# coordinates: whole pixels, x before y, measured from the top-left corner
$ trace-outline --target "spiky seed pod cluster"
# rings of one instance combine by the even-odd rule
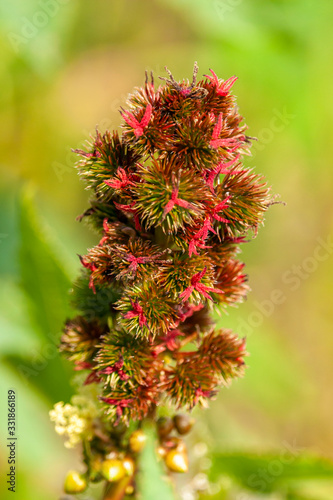
[[[82,157],[77,166],[79,173],[92,194],[90,206],[78,219],[85,220],[100,233],[99,242],[81,257],[82,272],[73,288],[73,304],[79,315],[67,322],[61,341],[61,350],[75,366],[75,370],[87,370],[84,384],[97,383],[102,407],[99,426],[128,425],[135,421],[154,417],[158,405],[168,399],[178,408],[191,409],[198,404],[205,406],[221,385],[228,384],[232,378],[241,376],[244,368],[245,342],[228,330],[216,330],[210,315],[214,307],[232,305],[241,301],[248,291],[243,265],[236,257],[240,247],[249,235],[255,235],[271,202],[269,192],[264,179],[242,164],[242,156],[248,154],[251,143],[231,91],[236,77],[223,81],[213,71],[198,82],[196,63],[192,81],[176,82],[171,73],[158,86],[147,77],[143,88],[136,89],[128,98],[128,110],[121,110],[122,134],[98,131],[85,150],[75,150]],[[103,445],[98,441],[98,453],[105,453],[109,446],[107,438]],[[173,456],[179,452],[178,446],[172,448]]]

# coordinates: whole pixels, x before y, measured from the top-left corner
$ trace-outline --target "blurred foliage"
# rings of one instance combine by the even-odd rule
[[[0,439],[6,439],[6,391],[11,387],[17,390],[19,453],[18,498],[41,500],[59,498],[63,475],[77,464],[77,455],[64,449],[48,420],[48,412],[55,401],[70,399],[70,369],[55,351],[63,321],[71,314],[68,291],[79,267],[76,257],[96,242],[96,236],[74,220],[86,208],[87,196],[76,175],[71,148],[80,148],[98,123],[102,130],[119,126],[118,108],[125,105],[127,92],[142,83],[145,68],[163,76],[166,64],[177,78],[190,77],[194,60],[198,61],[201,75],[212,67],[220,77],[240,76],[234,88],[242,114],[246,117],[250,135],[259,137],[246,164],[265,174],[287,205],[272,207],[258,239],[242,252],[253,289],[246,304],[220,317],[220,325],[246,335],[251,356],[245,378],[221,394],[204,416],[208,432],[213,435],[217,456],[212,469],[213,478],[223,473],[226,486],[212,498],[246,500],[331,500],[333,486],[318,472],[323,462],[298,458],[272,484],[272,491],[264,495],[259,486],[242,494],[242,487],[249,487],[246,476],[266,467],[274,457],[248,454],[283,448],[285,442],[332,457],[333,441],[331,388],[333,347],[331,294],[332,272],[332,182],[330,144],[333,112],[331,55],[333,3],[329,0],[149,0],[84,1],[72,0],[18,0],[0,3],[0,122],[1,126],[0,267],[2,286],[0,290],[0,388]],[[6,452],[0,451],[0,472],[7,471]],[[1,499],[10,498],[5,483],[0,483]],[[302,464],[304,480],[292,476]],[[280,290],[279,301],[273,291]],[[231,454],[237,448],[241,455]]]
[[[299,450],[286,448],[277,455],[253,455],[241,453],[215,455],[209,479],[215,484],[220,485],[220,490],[228,489],[224,486],[229,485],[231,491],[239,488],[243,488],[243,493],[238,492],[234,498],[278,498],[282,500],[324,500],[328,499],[333,492],[333,463],[322,459],[299,454]],[[314,498],[313,487],[317,483],[317,489]],[[216,498],[222,498],[220,491]],[[227,476],[229,481],[225,482]]]

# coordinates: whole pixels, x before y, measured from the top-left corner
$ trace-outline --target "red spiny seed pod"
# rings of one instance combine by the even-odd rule
[[[196,405],[207,406],[209,399],[215,396],[219,387],[242,375],[244,370],[245,341],[226,329],[215,330],[211,313],[215,308],[239,303],[248,293],[244,265],[235,258],[249,234],[256,235],[271,201],[269,190],[262,176],[243,166],[243,156],[248,154],[252,139],[245,134],[247,128],[237,108],[232,90],[237,78],[220,79],[214,72],[197,81],[198,68],[195,63],[192,81],[176,81],[169,70],[159,86],[147,77],[144,87],[136,90],[128,97],[128,110],[121,109],[122,133],[98,131],[86,150],[76,150],[81,157],[77,167],[92,194],[90,206],[78,219],[86,221],[101,233],[95,245],[81,258],[82,272],[73,289],[73,304],[79,315],[67,321],[60,348],[78,370],[89,370],[84,384],[95,383],[100,403],[98,417],[87,418],[87,412],[79,410],[75,438],[89,436],[91,452],[103,457],[103,475],[111,483],[129,474],[122,460],[126,454],[135,456],[142,448],[145,436],[141,430],[116,433],[117,425],[131,424],[133,420],[157,419],[157,407],[168,399],[177,409],[190,410]],[[173,419],[158,420],[157,426],[169,470],[184,471],[189,467],[184,449],[165,447],[174,428],[179,434],[188,433],[192,423],[186,415],[178,415]],[[134,462],[130,455],[130,469],[134,475]],[[85,459],[89,469],[89,455]]]

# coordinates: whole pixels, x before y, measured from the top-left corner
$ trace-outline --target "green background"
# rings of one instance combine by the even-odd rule
[[[70,315],[68,289],[79,268],[77,256],[96,243],[97,237],[74,219],[87,207],[88,196],[73,167],[75,158],[70,149],[81,147],[95,128],[117,128],[120,122],[119,107],[125,105],[127,93],[143,83],[145,69],[164,76],[164,65],[171,69],[176,79],[191,78],[194,60],[198,60],[200,76],[213,68],[220,78],[239,77],[233,91],[251,134],[260,140],[253,145],[253,156],[244,162],[266,176],[274,191],[286,204],[272,205],[257,238],[243,248],[242,258],[246,263],[252,290],[246,303],[219,318],[219,323],[247,336],[250,355],[245,378],[224,389],[199,420],[197,439],[207,439],[217,455],[214,473],[224,473],[226,492],[232,481],[248,488],[249,460],[256,471],[262,467],[255,462],[258,453],[279,455],[286,448],[296,449],[297,461],[304,453],[333,458],[332,393],[332,287],[333,265],[331,148],[333,108],[332,77],[333,3],[328,0],[81,0],[14,0],[0,3],[0,140],[1,144],[0,251],[1,288],[0,293],[0,409],[0,488],[1,498],[14,497],[6,491],[4,477],[7,472],[6,390],[14,388],[17,394],[17,448],[19,476],[16,497],[23,500],[59,499],[64,473],[80,462],[77,452],[65,450],[48,419],[48,411],[58,400],[70,400],[70,369],[57,354],[56,346],[64,319]],[[251,491],[245,498],[221,491],[213,498],[245,500],[260,499],[291,499],[332,500],[333,488],[330,474],[303,473],[305,480],[294,495],[284,485],[276,493]],[[313,483],[318,475],[327,479]],[[268,454],[266,464],[274,460]]]

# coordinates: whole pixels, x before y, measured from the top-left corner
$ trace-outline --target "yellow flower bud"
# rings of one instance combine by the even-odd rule
[[[135,491],[133,485],[129,485],[127,486],[125,491],[126,495],[133,495],[134,491]]]
[[[76,471],[69,471],[66,477],[64,485],[64,489],[65,493],[72,494],[80,493],[84,491],[87,487],[87,482],[84,476]]]
[[[159,458],[164,458],[167,452],[167,451],[163,446],[159,446],[157,449],[157,454]]]
[[[126,474],[129,476],[133,476],[135,469],[135,465],[134,460],[130,457],[126,456],[123,461],[123,465],[126,471]]]
[[[123,478],[126,474],[126,470],[122,461],[118,459],[107,459],[109,460],[105,460],[102,464],[102,468],[101,468],[103,476],[110,482],[116,482]]]
[[[142,430],[137,430],[132,433],[129,439],[129,445],[131,450],[136,453],[141,451],[144,447],[146,440],[146,436]]]
[[[188,471],[188,459],[185,450],[171,449],[173,450],[168,451],[165,457],[165,462],[170,471],[176,472],[183,473]]]

